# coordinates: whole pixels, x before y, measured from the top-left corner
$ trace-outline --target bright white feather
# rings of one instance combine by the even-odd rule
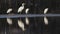
[[[18,20],[18,26],[24,31],[25,30],[24,25],[24,23],[20,20]]]
[[[44,16],[44,22],[47,26],[48,24],[48,20],[46,16]],[[46,14],[48,10],[48,9],[47,7],[44,11],[44,14]]]
[[[12,8],[9,8],[7,11],[7,13],[10,13],[12,10]]]
[[[48,9],[47,7],[44,11],[44,14],[46,14],[48,10]]]
[[[27,14],[29,10],[29,8],[28,8],[25,10],[26,14]]]
[[[24,24],[21,20],[18,20],[18,26],[24,31],[25,31]],[[21,13],[24,8],[25,3],[22,3],[22,7],[21,5],[18,9],[18,14],[20,12]]]
[[[29,25],[29,20],[27,16],[25,19],[27,25]],[[28,13],[29,9],[28,7],[25,11],[26,15]]]
[[[24,8],[25,3],[22,3],[22,7],[21,5],[18,9],[18,14],[20,11],[21,13]]]
[[[7,17],[7,22],[10,26],[12,23],[12,19],[8,18]],[[10,13],[12,10],[12,8],[9,8],[7,11],[7,13]]]

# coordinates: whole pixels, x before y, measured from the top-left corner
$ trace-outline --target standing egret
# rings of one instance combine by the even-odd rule
[[[28,7],[25,11],[26,15],[28,13],[29,9]]]
[[[24,25],[25,24],[21,21],[21,17],[19,21],[18,19],[18,26],[24,31],[25,30]],[[22,3],[22,7],[21,5],[18,9],[18,13],[20,13],[21,15],[21,13],[24,8],[25,3]]]
[[[25,19],[27,25],[29,25],[29,20],[27,16]],[[29,8],[28,8],[25,10],[26,14],[27,14],[29,10]]]
[[[44,22],[47,26],[48,24],[48,20],[46,16],[44,16]],[[48,9],[47,7],[44,11],[44,14],[46,14],[48,10]]]
[[[48,9],[47,7],[44,11],[44,14],[46,14],[48,10]]]
[[[8,18],[7,17],[7,22],[10,26],[12,23],[12,19]],[[12,8],[9,8],[7,11],[8,15],[12,10]]]
[[[25,3],[22,3],[22,7],[21,5],[18,9],[18,14],[20,11],[21,13],[24,8]]]
[[[7,13],[10,13],[12,10],[12,8],[9,8],[7,11]]]

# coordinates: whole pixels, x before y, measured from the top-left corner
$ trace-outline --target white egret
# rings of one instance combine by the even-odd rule
[[[47,26],[48,24],[48,20],[46,16],[44,16],[44,22]],[[46,14],[48,10],[48,9],[47,7],[44,11],[44,14]]]
[[[44,14],[46,14],[48,10],[48,9],[47,7],[44,11]]]
[[[24,8],[25,3],[22,3],[22,7],[21,5],[18,9],[18,14],[20,11],[21,13]]]
[[[27,16],[25,19],[27,25],[29,25],[29,20]],[[28,14],[29,9],[28,7],[25,11],[26,14]]]
[[[10,13],[12,10],[12,8],[9,8],[7,11],[7,13]]]
[[[7,22],[10,26],[12,23],[12,19],[8,18],[7,17]],[[12,8],[9,8],[7,11],[8,15],[12,10]]]
[[[18,26],[24,31],[25,30],[24,25],[25,24],[21,21],[21,17],[19,21],[18,19]],[[21,5],[18,9],[18,13],[20,13],[21,15],[21,13],[24,8],[25,3],[22,3],[22,7]]]
[[[28,13],[29,9],[28,7],[25,11],[26,15]]]

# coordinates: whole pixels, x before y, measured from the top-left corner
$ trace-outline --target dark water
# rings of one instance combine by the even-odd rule
[[[0,34],[60,34],[60,17],[47,17],[49,22],[47,26],[46,24],[45,26],[43,18],[45,17],[32,17],[34,18],[29,18],[29,23],[30,21],[29,26],[25,24],[25,18],[21,18],[21,20],[22,20],[24,24],[26,29],[28,29],[26,31],[22,31],[22,29],[18,26],[17,21],[20,19],[18,18],[10,18],[13,20],[13,24],[11,25],[8,24],[6,18],[0,18]],[[8,14],[6,13],[9,8],[12,8],[14,10],[9,14],[13,13],[16,14],[20,14],[18,13],[17,12],[18,8],[20,7],[22,3],[26,3],[25,8],[22,12],[21,14],[26,14],[25,11],[26,8],[29,8],[29,10],[28,14],[43,14],[45,12],[43,12],[45,8],[49,8],[49,9],[47,13],[47,14],[51,13],[49,14],[60,14],[60,0],[0,0],[0,14]]]

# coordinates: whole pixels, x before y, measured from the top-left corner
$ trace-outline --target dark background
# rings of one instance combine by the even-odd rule
[[[27,28],[27,30],[23,32],[21,29],[21,27],[20,29],[17,23],[17,20],[20,18],[11,18],[13,21],[13,25],[10,26],[10,24],[9,26],[6,20],[6,18],[0,18],[0,34],[60,34],[60,17],[47,17],[49,22],[48,26],[47,24],[46,26],[43,21],[43,17],[36,17],[32,18],[29,18],[30,22],[29,26],[25,25],[25,28]],[[60,14],[60,0],[0,0],[0,14],[8,14],[6,13],[9,8],[13,8],[13,11],[10,13],[18,14],[17,11],[19,7],[20,7],[22,3],[26,3],[25,8],[22,13],[23,14],[25,14],[25,9],[28,8],[30,9],[28,13],[29,14],[43,14],[45,12],[43,12],[45,8],[49,8],[48,12],[46,13],[55,14]],[[21,18],[24,23],[25,23],[24,19],[26,18]],[[17,32],[12,32],[15,31]]]

